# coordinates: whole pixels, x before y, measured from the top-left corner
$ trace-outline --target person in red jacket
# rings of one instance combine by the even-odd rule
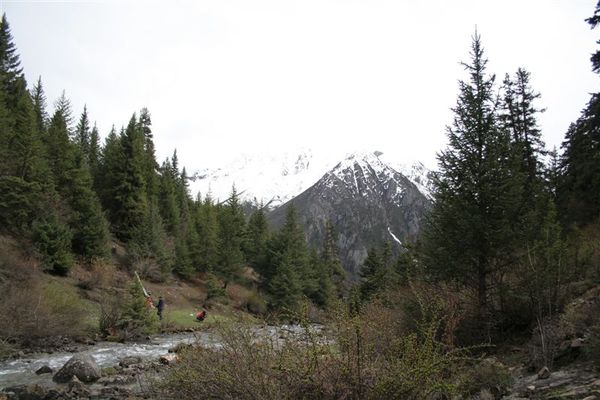
[[[204,310],[201,311],[197,313],[196,314],[196,320],[200,322],[201,322],[205,319],[206,315],[206,311]]]

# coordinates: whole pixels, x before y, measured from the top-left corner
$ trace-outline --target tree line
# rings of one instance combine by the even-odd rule
[[[459,82],[459,91],[452,122],[446,130],[449,145],[437,155],[439,168],[434,175],[434,202],[418,241],[396,260],[392,259],[389,244],[371,249],[363,268],[358,293],[363,301],[378,293],[396,290],[411,279],[446,285],[470,296],[471,312],[481,338],[490,334],[533,321],[540,323],[556,314],[565,303],[571,283],[600,278],[598,243],[600,220],[600,94],[594,93],[577,121],[571,124],[566,134],[561,153],[546,150],[538,120],[544,110],[539,106],[540,94],[531,87],[531,73],[521,67],[512,75],[507,74],[500,84],[487,68],[487,61],[480,35],[476,32],[472,39],[469,62],[463,64],[469,78]],[[587,22],[595,29],[600,19],[600,2]],[[593,72],[600,73],[600,49],[592,55]]]

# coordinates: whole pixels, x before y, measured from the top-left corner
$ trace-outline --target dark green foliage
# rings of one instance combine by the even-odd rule
[[[298,308],[302,293],[303,287],[301,286],[299,274],[294,268],[296,260],[293,259],[290,252],[285,252],[278,263],[274,275],[268,284],[268,290],[270,297],[270,305],[272,309],[283,311],[293,311]]]
[[[397,285],[399,280],[394,267],[391,249],[391,244],[387,241],[380,249],[374,248],[370,249],[360,274],[361,278],[360,289],[361,296],[363,301],[368,301],[375,295],[386,291]]]
[[[247,237],[245,253],[249,265],[256,270],[260,271],[261,267],[265,262],[267,248],[267,244],[269,237],[269,229],[265,215],[263,205],[253,212],[248,220]]]
[[[309,296],[314,294],[316,290],[315,276],[310,274],[306,244],[304,234],[299,224],[297,213],[293,204],[289,204],[287,209],[286,220],[281,230],[272,236],[267,246],[266,262],[261,271],[267,291],[270,296],[270,305],[273,309],[280,310],[286,309],[293,310],[297,307],[302,294]]]
[[[66,225],[62,224],[55,216],[51,216],[43,220],[33,224],[33,237],[36,248],[41,257],[45,269],[50,272],[59,275],[67,275],[73,264],[73,259],[70,251],[71,247],[72,234]]]
[[[43,186],[36,182],[28,182],[19,177],[11,176],[0,176],[0,226],[5,230],[23,234],[27,233],[32,221],[41,215],[43,202],[45,198],[43,191]]]
[[[205,281],[207,296],[207,300],[217,299],[225,296],[226,292],[221,283],[215,275],[211,273],[208,273]]]
[[[93,186],[96,188],[98,187],[97,180],[98,182],[98,172],[100,161],[101,153],[99,133],[96,125],[94,125],[90,134],[88,153],[88,159],[87,159],[89,167],[90,173],[94,182]]]
[[[450,145],[438,157],[440,172],[434,177],[435,193],[434,206],[424,233],[425,266],[432,275],[457,281],[476,291],[480,309],[486,309],[488,301],[488,289],[491,277],[507,265],[506,258],[512,256],[508,248],[514,239],[511,228],[520,200],[520,187],[515,185],[511,152],[510,137],[507,131],[500,128],[496,120],[494,77],[486,74],[486,61],[480,39],[476,33],[473,39],[471,64],[464,64],[470,76],[469,81],[459,83],[460,88],[457,105],[454,109],[454,123],[446,129]]]
[[[225,285],[242,271],[242,269],[245,265],[245,258],[242,250],[244,245],[246,230],[246,221],[235,188],[233,188],[230,197],[218,214],[218,263],[216,272],[225,280]]]
[[[3,14],[0,24],[0,79],[3,91],[8,96],[9,102],[14,93],[14,83],[22,77],[22,69],[20,66],[20,60],[14,44],[9,24],[6,18],[6,14]]]
[[[571,125],[562,144],[563,152],[561,159],[562,174],[558,192],[558,197],[560,208],[563,214],[563,223],[569,225],[574,223],[580,226],[596,221],[600,218],[600,93],[595,92],[592,96],[586,107],[577,121]],[[590,25],[594,30],[600,21],[600,1],[596,6],[593,16],[586,20]],[[600,49],[591,56],[592,68],[595,73],[600,73]]]
[[[563,173],[558,195],[566,223],[574,223],[581,225],[597,220],[600,216],[600,94],[594,94],[578,120],[570,126],[563,144],[563,153],[561,159],[561,165]]]
[[[134,280],[130,287],[128,295],[126,297],[121,309],[120,318],[115,327],[120,331],[120,335],[125,339],[129,339],[143,336],[153,332],[156,328],[157,321],[156,320],[155,312],[146,306],[146,301],[142,287],[139,281]]]
[[[131,240],[136,227],[142,224],[148,211],[144,174],[143,136],[140,131],[134,114],[120,140],[121,154],[122,158],[120,164],[115,166],[116,185],[113,189],[113,202],[111,211],[113,226],[118,237],[125,242]]]
[[[337,237],[333,226],[329,220],[325,227],[326,232],[321,255],[322,264],[336,290],[338,296],[344,296],[346,288],[345,275],[345,271],[340,260],[338,248],[336,243],[337,241]]]
[[[598,2],[594,11],[594,15],[586,20],[590,25],[592,29],[596,28],[596,27],[600,21],[600,2]],[[600,50],[598,50],[592,54],[591,58],[592,66],[592,70],[596,73],[600,73]],[[600,45],[600,40],[596,42]]]
[[[70,223],[73,233],[73,251],[82,256],[87,260],[108,255],[108,243],[109,237],[107,221],[105,220],[98,197],[92,188],[92,181],[87,164],[83,159],[83,155],[77,148],[75,158],[75,165],[71,172],[69,186],[69,200],[72,210],[72,214]]]
[[[42,84],[41,78],[40,76],[36,84],[33,88],[32,94],[33,108],[35,116],[36,127],[39,133],[43,133],[46,131],[48,122],[48,115],[46,109],[47,105],[46,103],[46,99]]]
[[[194,226],[196,234],[190,250],[193,264],[197,270],[205,272],[210,271],[215,271],[217,267],[218,257],[218,232],[217,207],[213,204],[211,199],[207,197],[204,202],[198,200],[194,212]]]
[[[87,107],[88,106],[84,105],[84,109],[75,130],[74,135],[74,140],[75,144],[79,147],[85,158],[87,161],[89,158],[89,153],[91,130],[90,123],[87,111]]]

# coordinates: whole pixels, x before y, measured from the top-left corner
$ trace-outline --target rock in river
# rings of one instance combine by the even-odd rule
[[[79,354],[74,356],[54,375],[53,380],[59,383],[65,383],[70,381],[73,376],[75,376],[82,382],[89,383],[94,382],[101,377],[101,371],[92,356],[83,354]]]

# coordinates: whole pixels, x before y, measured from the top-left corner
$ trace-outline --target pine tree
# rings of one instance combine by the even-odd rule
[[[144,164],[143,139],[134,113],[120,141],[122,154],[121,164],[116,167],[116,175],[117,179],[113,194],[114,204],[112,211],[115,234],[122,240],[126,242],[132,239],[133,231],[145,220],[148,209],[144,176]]]
[[[60,97],[56,100],[55,105],[55,111],[61,114],[70,137],[71,137],[72,133],[72,122],[73,124],[72,107],[70,101],[67,97],[64,89]]]
[[[3,14],[0,24],[0,82],[6,97],[5,100],[9,106],[14,103],[18,97],[15,92],[17,88],[17,82],[20,80],[24,80],[21,66],[20,65],[20,59],[13,41],[13,39],[8,21],[6,18],[6,14]]]
[[[391,245],[389,242],[385,242],[381,248],[382,249],[372,248],[368,251],[368,254],[360,273],[361,280],[360,287],[360,291],[363,301],[368,301],[375,295],[383,293],[397,285],[399,280],[396,274],[393,263]]]
[[[269,236],[269,229],[262,203],[259,208],[252,213],[249,219],[247,234],[248,239],[246,243],[245,255],[249,265],[260,273],[261,268],[265,262],[267,247],[267,243]]]
[[[152,123],[150,114],[147,108],[143,108],[140,112],[139,122],[140,128],[144,138],[144,151],[145,155],[144,160],[144,170],[147,194],[149,199],[158,195],[158,178],[157,173],[159,166],[156,160],[152,129],[151,130]]]
[[[117,134],[115,127],[113,126],[105,141],[104,145],[101,150],[100,159],[97,173],[95,177],[95,187],[104,209],[108,211],[109,220],[113,223],[116,221],[116,212],[118,205],[114,196],[114,191],[117,186],[118,173],[124,157],[121,144],[121,138]]]
[[[600,219],[600,93],[594,93],[578,120],[570,126],[562,145],[563,151],[561,162],[562,175],[558,193],[559,202],[563,217],[563,223],[568,225],[574,223],[581,226]],[[586,20],[590,25],[594,30],[600,21],[600,2],[599,2],[592,17]],[[597,50],[591,57],[593,71],[600,74],[600,50]],[[600,44],[600,40],[596,43]]]
[[[521,187],[513,181],[510,139],[508,132],[499,127],[496,118],[496,100],[494,96],[494,77],[486,74],[487,63],[478,33],[473,38],[470,64],[463,64],[471,79],[459,82],[459,94],[452,125],[447,128],[449,143],[447,149],[438,155],[440,172],[434,177],[435,193],[434,206],[424,232],[424,242],[425,266],[432,275],[462,283],[476,292],[480,311],[485,313],[488,303],[488,290],[492,276],[508,264],[505,257],[512,257],[511,246],[514,239],[511,229],[511,220],[515,218],[520,200]]]
[[[216,271],[218,260],[218,240],[219,235],[218,231],[217,208],[208,195],[203,202],[198,198],[194,216],[194,225],[197,235],[197,241],[191,249],[191,254],[193,263],[197,270],[205,272]]]
[[[98,174],[99,164],[100,166],[101,150],[99,132],[95,123],[90,134],[88,154],[88,161],[90,172],[94,183],[93,187],[97,189]]]
[[[75,144],[79,146],[86,160],[89,160],[89,156],[90,138],[91,134],[90,129],[90,123],[87,111],[87,107],[88,106],[84,105],[84,109],[75,130],[74,140]]]
[[[177,181],[177,170],[175,169],[171,160],[167,159],[163,163],[160,170],[159,187],[159,203],[162,217],[168,232],[174,235],[181,222],[180,210],[178,204]]]
[[[73,264],[73,258],[70,251],[71,245],[71,232],[68,227],[61,223],[55,215],[50,215],[49,217],[37,222],[33,226],[33,239],[38,252],[41,256],[44,269],[52,273],[59,275],[67,275]]]
[[[39,77],[37,82],[33,89],[32,97],[37,131],[42,135],[47,130],[48,120],[46,96],[45,95],[42,84],[41,77]]]
[[[322,263],[336,289],[338,297],[344,296],[346,290],[345,285],[345,272],[340,259],[338,250],[335,230],[333,225],[329,220],[325,227],[325,236],[321,255]]]
[[[218,217],[219,228],[218,233],[218,272],[224,280],[224,286],[240,273],[245,264],[245,260],[243,252],[246,230],[246,221],[234,186],[231,195],[219,214]]]

